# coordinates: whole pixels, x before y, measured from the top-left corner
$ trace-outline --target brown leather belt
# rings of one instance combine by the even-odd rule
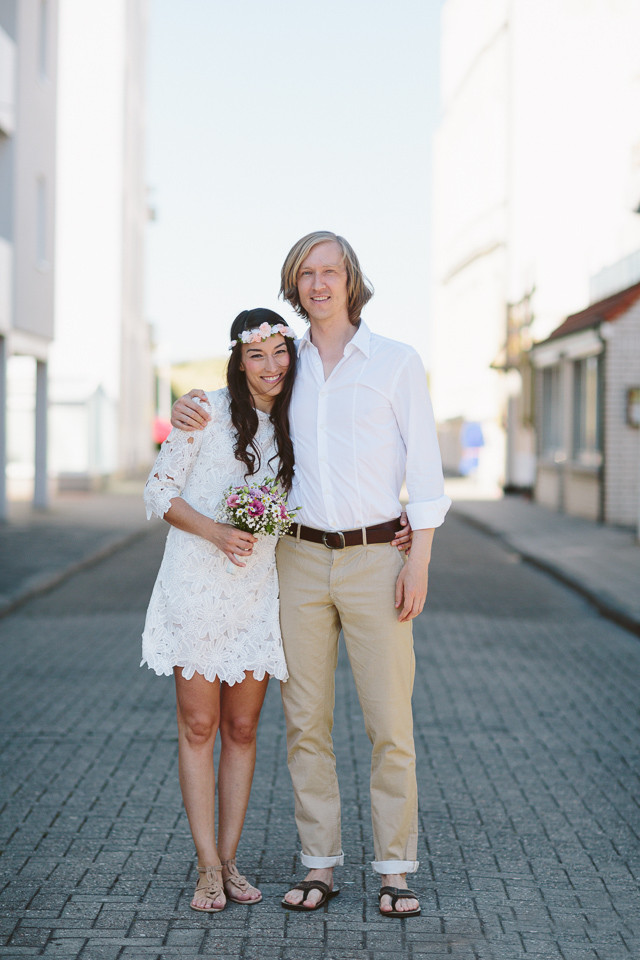
[[[345,547],[365,544],[373,544],[388,543],[392,541],[399,526],[399,519],[384,522],[365,528],[358,528],[346,531],[331,531],[327,532],[299,524],[295,524],[287,531],[287,535],[299,539],[321,544],[330,549],[341,549]]]

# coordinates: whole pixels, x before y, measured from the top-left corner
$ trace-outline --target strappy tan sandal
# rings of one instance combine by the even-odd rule
[[[193,910],[204,912],[219,912],[223,910],[226,905],[226,897],[222,882],[221,875],[222,864],[205,867],[198,866],[199,879],[190,905]],[[198,897],[212,901],[212,905],[206,907],[196,906],[193,901]],[[212,906],[216,901],[220,901],[221,899],[225,900],[222,906]]]
[[[222,870],[227,872],[227,876],[223,880],[224,891],[228,900],[241,904],[246,904],[251,905],[259,902],[263,899],[261,892],[251,885],[244,875],[239,874],[236,864],[236,857],[221,861]],[[247,899],[241,899],[230,892],[227,885],[234,887],[241,892],[245,893],[252,889],[256,890],[258,896]]]

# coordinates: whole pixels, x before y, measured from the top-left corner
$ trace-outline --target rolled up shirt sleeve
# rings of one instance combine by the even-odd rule
[[[406,451],[406,466],[405,479],[409,500],[406,508],[409,521],[414,530],[435,528],[442,525],[452,500],[445,494],[442,466],[434,417],[423,365],[418,354],[413,350],[398,375],[397,388],[393,392],[393,408]]]

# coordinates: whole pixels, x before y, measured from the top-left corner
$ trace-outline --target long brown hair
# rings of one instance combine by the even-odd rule
[[[261,467],[260,451],[255,441],[258,425],[258,416],[249,390],[245,373],[240,369],[242,361],[242,343],[239,336],[243,331],[255,328],[266,322],[272,327],[278,324],[288,325],[279,314],[264,308],[243,311],[235,319],[230,330],[231,340],[236,342],[231,351],[227,369],[227,385],[230,397],[230,410],[231,420],[237,436],[234,452],[236,459],[244,463],[247,469],[246,477],[255,475]],[[277,454],[280,463],[276,479],[286,490],[290,489],[294,471],[294,459],[293,446],[290,435],[288,414],[295,376],[296,350],[291,337],[284,337],[290,360],[281,391],[275,398],[270,414],[270,419],[274,427]]]

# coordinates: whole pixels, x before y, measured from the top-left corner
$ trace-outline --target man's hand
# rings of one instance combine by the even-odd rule
[[[397,549],[406,554],[408,554],[411,548],[413,535],[411,526],[409,523],[406,511],[403,511],[400,518],[401,529],[398,530],[393,541],[391,541],[391,545],[397,547]]]
[[[207,397],[203,390],[195,389],[180,397],[174,404],[172,408],[171,424],[175,427],[187,431],[202,430],[206,424],[211,418],[209,413],[201,406],[193,401],[193,398],[197,397],[207,402]]]
[[[406,622],[412,620],[422,612],[426,599],[428,587],[428,565],[417,561],[412,563],[411,559],[409,558],[400,573],[396,583],[396,600],[395,605],[399,610],[398,618],[400,622]]]
[[[428,587],[428,570],[434,533],[434,529],[420,529],[413,532],[413,539],[409,557],[405,563],[396,581],[395,606],[399,611],[398,618],[400,622],[407,622],[413,619],[422,612],[426,599]]]

